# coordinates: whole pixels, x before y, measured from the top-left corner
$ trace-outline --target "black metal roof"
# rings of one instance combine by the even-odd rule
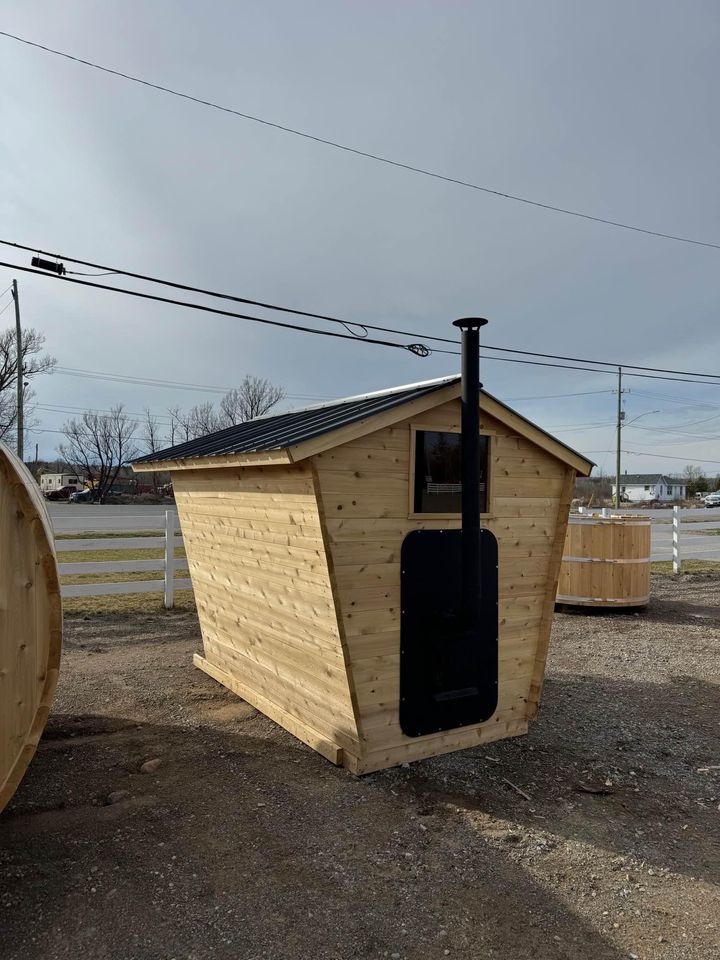
[[[460,381],[460,376],[451,376],[396,388],[278,414],[260,417],[136,459],[136,464],[278,450],[309,440],[414,400]]]

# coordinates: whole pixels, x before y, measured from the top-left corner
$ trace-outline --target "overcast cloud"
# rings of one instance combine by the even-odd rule
[[[130,269],[357,320],[444,334],[455,316],[488,315],[487,342],[532,350],[718,372],[720,251],[661,240],[547,212],[384,166],[144,88],[0,38],[2,237]],[[44,2],[1,2],[1,29],[295,128],[506,191],[671,233],[720,242],[718,109],[720,15],[716,2],[632,2],[269,2]],[[41,329],[62,366],[231,387],[247,373],[268,377],[294,396],[335,397],[456,372],[457,358],[438,355],[422,360],[403,352],[285,332],[83,289],[18,273],[25,324]],[[678,469],[704,458],[708,472],[720,472],[720,387],[631,380],[627,419],[655,409],[627,432],[625,466],[630,470]],[[483,361],[485,387],[611,470],[615,397],[609,392],[574,398],[515,400],[614,388],[611,377]],[[211,395],[84,380],[56,374],[36,386],[45,405],[104,408],[121,401],[132,412],[198,402]],[[66,415],[42,409],[42,430],[58,430]],[[60,437],[42,431],[32,438],[50,456]],[[673,432],[673,427],[708,437],[700,441]],[[679,426],[718,414],[702,426]],[[0,290],[14,273],[2,270]]]

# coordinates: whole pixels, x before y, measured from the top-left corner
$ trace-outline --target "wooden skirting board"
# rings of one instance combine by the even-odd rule
[[[235,693],[307,745],[336,765],[343,765],[343,749],[291,715],[281,708],[242,683],[225,670],[215,665],[199,654],[195,654],[193,658],[194,665]]]

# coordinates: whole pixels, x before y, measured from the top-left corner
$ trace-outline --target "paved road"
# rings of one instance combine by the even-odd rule
[[[160,529],[164,526],[166,510],[175,508],[171,505],[109,505],[48,503],[48,507],[53,524],[56,533],[66,532],[73,533],[92,531],[127,531]]]
[[[49,507],[55,531],[72,533],[91,531],[126,531],[160,529],[164,527],[165,510],[174,508],[163,505],[123,506],[103,506],[88,504],[69,505],[50,503]],[[720,534],[703,534],[707,530],[720,530],[720,509],[692,509],[683,512],[682,517],[686,522],[682,529],[682,558],[687,559],[720,560]],[[667,509],[648,510],[624,511],[650,517],[653,521],[652,532],[652,556],[653,560],[672,559],[672,512]]]

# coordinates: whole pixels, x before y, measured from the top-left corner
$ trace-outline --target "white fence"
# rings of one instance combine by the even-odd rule
[[[671,523],[653,525],[652,559],[672,559],[674,573],[681,573],[683,560],[701,560],[720,561],[720,517],[716,510],[708,510],[706,514],[699,515],[699,511],[673,507]]]
[[[118,594],[163,592],[165,608],[173,607],[175,589],[192,589],[191,579],[175,579],[176,571],[188,569],[187,560],[174,558],[175,548],[182,545],[182,537],[177,528],[177,513],[166,510],[162,535],[147,537],[122,537],[87,539],[55,539],[56,551],[68,551],[133,550],[162,547],[164,551],[164,558],[156,560],[138,559],[96,562],[64,562],[59,564],[60,575],[162,571],[162,579],[75,584],[61,586],[62,597],[76,597],[99,596]],[[156,526],[150,518],[138,517],[145,529],[152,529]],[[129,517],[122,520],[134,519]]]
[[[652,524],[651,558],[653,561],[672,560],[674,573],[682,573],[682,562],[689,560],[704,560],[720,562],[720,511],[714,509],[673,507],[672,510],[622,510],[623,515],[630,513],[650,520]],[[611,516],[615,511],[605,508],[601,512],[601,516]],[[578,513],[594,512],[580,507]]]

